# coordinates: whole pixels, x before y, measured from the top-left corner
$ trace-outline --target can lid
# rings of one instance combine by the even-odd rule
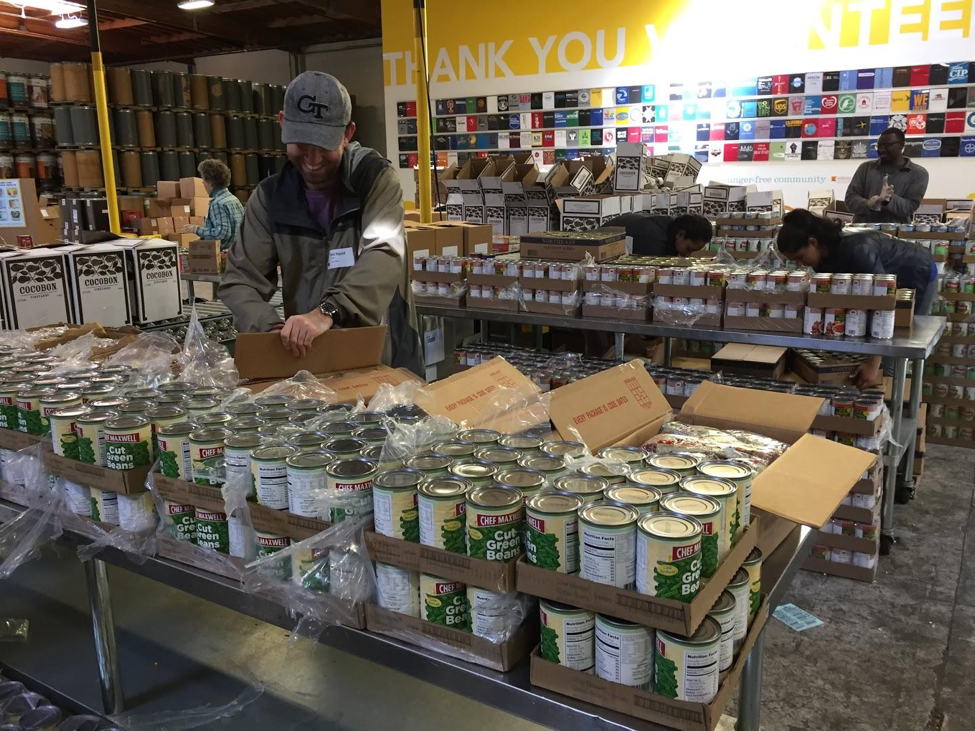
[[[520,450],[529,450],[538,449],[542,443],[542,440],[536,437],[523,435],[506,435],[499,440],[499,445],[505,447]]]
[[[190,442],[210,442],[223,441],[229,436],[233,434],[231,429],[224,427],[207,427],[203,428],[199,428],[190,433]]]
[[[732,495],[737,493],[737,486],[732,482],[723,478],[711,477],[704,475],[692,475],[683,478],[680,482],[681,489],[692,493],[713,496],[724,497]]]
[[[247,415],[248,416],[257,415],[261,409],[257,404],[251,403],[243,403],[241,404],[232,404],[227,407],[227,412],[239,416]]]
[[[360,455],[366,458],[376,460],[377,462],[381,459],[385,445],[377,444],[370,444],[360,449]]]
[[[540,443],[539,450],[544,454],[561,457],[567,455],[575,457],[582,457],[586,452],[586,448],[584,444],[574,441],[568,441],[564,440],[560,441],[553,440]]]
[[[50,418],[76,419],[91,413],[91,409],[87,406],[77,405],[59,409],[49,414]]]
[[[418,489],[421,494],[431,497],[438,498],[452,497],[464,495],[473,488],[473,483],[466,479],[454,477],[435,477],[425,479],[420,485]]]
[[[381,423],[384,415],[382,413],[373,411],[363,411],[351,416],[349,420],[350,421],[357,425]]]
[[[106,422],[117,417],[118,413],[114,411],[110,410],[94,409],[87,414],[80,417],[76,420],[80,423],[97,423]],[[87,407],[92,407],[94,404],[88,404]]]
[[[522,468],[512,468],[506,469],[496,474],[494,483],[504,486],[530,490],[541,487],[545,481],[545,475],[538,471],[530,468],[520,467]]]
[[[432,447],[433,451],[446,456],[462,456],[471,455],[477,450],[477,445],[471,442],[467,442],[462,440],[450,440],[436,443]]]
[[[233,449],[243,449],[250,450],[255,448],[264,443],[263,439],[256,434],[235,434],[228,436],[225,440],[225,447]]]
[[[322,431],[329,435],[342,435],[351,434],[356,429],[356,425],[350,421],[335,421],[326,424],[322,427]]]
[[[267,406],[283,406],[291,404],[296,400],[293,396],[285,394],[265,394],[254,399],[254,403],[260,407]]]
[[[358,454],[368,444],[364,440],[351,437],[341,437],[324,442],[324,450],[338,454]]]
[[[702,535],[702,526],[697,520],[691,517],[680,516],[668,513],[646,514],[639,522],[639,528],[645,532],[656,537],[673,540],[690,539]]]
[[[286,421],[299,413],[285,406],[271,406],[260,409],[257,415],[261,418],[270,421]]]
[[[526,507],[532,511],[549,514],[576,513],[584,504],[583,498],[574,493],[562,491],[552,491],[531,496],[526,503]]]
[[[600,462],[593,462],[580,468],[579,472],[588,477],[592,477],[604,479],[621,478],[627,473],[623,472],[617,472],[613,470],[613,466]]]
[[[342,459],[334,462],[329,465],[327,469],[328,473],[336,477],[341,477],[352,478],[365,476],[376,470],[377,464],[375,461],[360,457]]]
[[[650,505],[660,501],[660,493],[652,487],[642,487],[631,485],[620,485],[608,488],[605,492],[606,499],[620,502],[632,505]]]
[[[678,453],[653,454],[647,458],[647,464],[658,468],[670,470],[683,470],[694,469],[702,460],[690,454]]]
[[[518,464],[523,467],[545,472],[561,470],[565,468],[564,460],[560,457],[556,456],[534,455],[525,455],[518,460]]]
[[[492,462],[499,464],[517,462],[520,456],[520,452],[516,449],[500,446],[492,446],[479,449],[474,454],[476,459]]]
[[[388,435],[388,431],[385,426],[378,424],[370,424],[359,428],[353,431],[352,435],[357,438],[367,441],[373,441],[384,440]]]
[[[680,515],[699,517],[708,517],[720,512],[720,504],[712,498],[684,492],[677,492],[662,497],[660,503],[661,509]]]
[[[498,485],[475,487],[467,493],[467,502],[480,507],[496,508],[513,507],[522,503],[523,497],[521,490],[513,487]]]
[[[321,407],[323,403],[320,399],[308,398],[296,400],[290,404],[291,408],[297,411],[316,411]]]
[[[108,398],[100,399],[90,401],[88,405],[95,408],[108,409],[115,409],[126,404],[127,400],[121,397],[112,397]]]
[[[270,445],[268,446],[258,447],[251,452],[251,458],[260,461],[282,461],[297,453],[297,449],[293,447],[285,445]]]
[[[193,397],[186,404],[186,408],[192,411],[206,411],[215,408],[219,403],[216,399],[205,397]]]
[[[734,595],[730,592],[724,589],[708,614],[721,613],[731,610],[735,610],[736,602]]]
[[[290,456],[286,460],[287,465],[297,468],[309,469],[320,468],[324,469],[328,465],[332,463],[335,459],[334,455],[320,450],[315,452],[308,452]]]
[[[227,424],[233,419],[232,415],[225,412],[218,412],[214,411],[198,415],[195,420],[202,425],[210,425]]]
[[[267,424],[265,420],[255,416],[245,416],[234,420],[234,427],[235,431],[250,430],[255,430],[258,428]]]
[[[593,524],[607,526],[625,526],[636,522],[639,517],[639,512],[632,506],[619,503],[611,503],[603,501],[591,504],[586,506],[579,511],[579,517],[585,521]]]
[[[468,429],[458,433],[457,437],[461,440],[471,442],[478,444],[495,443],[499,441],[501,434],[496,431],[488,429]]]
[[[135,389],[127,392],[127,396],[131,399],[146,400],[152,400],[158,395],[159,391],[154,388],[144,388],[140,389]]]
[[[639,486],[667,486],[679,484],[681,477],[678,473],[670,470],[660,469],[645,469],[632,472],[627,477],[628,481]]]
[[[565,475],[556,479],[554,483],[557,489],[578,494],[588,494],[601,493],[609,486],[609,482],[602,477],[582,475]]]
[[[424,471],[432,471],[445,469],[450,465],[451,461],[449,457],[441,454],[427,454],[423,455],[418,455],[409,459],[405,463],[407,467]]]
[[[105,428],[112,430],[124,430],[139,429],[150,424],[149,419],[143,416],[135,415],[126,415],[113,418],[106,421]]]
[[[561,614],[563,613],[574,614],[578,614],[582,613],[592,615],[592,611],[561,603],[551,600],[540,598],[540,606],[545,612]]]
[[[324,445],[328,438],[324,433],[313,431],[297,433],[286,440],[289,445],[299,447],[320,446]]]
[[[423,473],[417,470],[406,468],[399,468],[378,473],[373,480],[373,487],[392,489],[416,489],[424,478]]]
[[[495,463],[482,460],[476,460],[469,462],[451,464],[447,471],[455,476],[473,480],[485,479],[493,476],[497,473],[498,467]]]
[[[717,620],[708,615],[691,637],[685,637],[660,630],[657,630],[658,635],[663,635],[667,640],[677,644],[688,645],[706,645],[719,641],[721,636],[721,627]]]
[[[747,566],[761,563],[764,556],[762,551],[758,547],[754,547],[743,563],[743,566]]]
[[[47,396],[41,397],[40,401],[47,403],[67,403],[80,400],[82,395],[78,392],[64,392],[54,391],[53,393]]]
[[[177,422],[159,427],[157,430],[157,435],[162,436],[173,436],[188,435],[197,430],[197,426],[194,422],[185,421],[183,422]]]
[[[622,462],[642,462],[646,457],[646,451],[641,447],[615,446],[606,447],[599,451],[598,456],[603,459]]]
[[[183,382],[171,382],[169,383],[163,384],[158,387],[158,391],[163,392],[172,392],[185,393],[190,391],[194,388],[191,384]]]
[[[700,463],[697,468],[699,473],[712,477],[724,478],[732,480],[739,479],[744,479],[752,476],[754,472],[750,468],[738,462],[724,461],[709,461]]]

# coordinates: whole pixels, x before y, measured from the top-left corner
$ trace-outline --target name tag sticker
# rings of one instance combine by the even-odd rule
[[[329,256],[328,269],[342,268],[354,266],[355,260],[352,247],[345,247],[347,248],[336,249],[329,252]]]

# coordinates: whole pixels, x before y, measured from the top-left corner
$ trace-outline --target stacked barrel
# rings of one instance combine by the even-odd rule
[[[55,150],[54,122],[50,102],[50,78],[42,75],[7,72],[0,69],[0,178],[34,178],[38,191],[47,192],[61,188],[61,175]]]

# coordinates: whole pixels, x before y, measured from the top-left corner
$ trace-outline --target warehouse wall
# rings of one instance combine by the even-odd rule
[[[565,0],[554,14],[549,4],[509,0],[466,4],[462,20],[451,0],[427,0],[427,33],[432,99],[648,84],[654,83],[659,97],[668,93],[669,84],[742,78],[750,76],[975,60],[975,0],[932,0],[921,7],[891,0],[863,3],[840,0],[788,3],[788,21],[784,20],[780,0],[752,0],[744,13],[740,3],[719,3],[712,0],[663,0],[653,3],[635,3],[630,0]],[[861,160],[707,164],[698,181],[756,182],[760,189],[783,189],[787,205],[805,205],[807,189],[832,188],[840,198]],[[412,19],[409,3],[383,0],[383,39],[388,157],[398,161],[396,102],[415,101]],[[971,174],[971,160],[925,158],[920,161],[932,173],[928,196],[951,197],[975,196],[975,178]],[[413,170],[400,170],[406,199],[414,196]],[[501,20],[517,17],[515,26]]]
[[[288,52],[279,50],[256,51],[195,58],[196,73],[249,80],[257,83],[288,84],[292,77]]]
[[[50,71],[50,63],[38,61],[24,59],[10,58],[0,56],[0,70],[6,72],[48,75]]]

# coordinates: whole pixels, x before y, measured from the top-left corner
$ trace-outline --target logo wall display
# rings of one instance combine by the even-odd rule
[[[817,96],[805,96],[802,114],[805,116],[812,115],[818,115],[821,111],[821,97]]]
[[[741,117],[742,109],[741,103],[736,101],[729,101],[726,105],[725,114],[727,119],[736,119]]]
[[[973,112],[968,112],[965,121],[965,133],[975,131],[975,111],[971,111]]]
[[[839,114],[853,114],[856,110],[856,95],[848,94],[838,96],[837,106]]]
[[[853,142],[851,150],[853,159],[864,159],[868,157],[869,148],[867,142]]]
[[[950,64],[949,69],[947,83],[950,84],[964,84],[969,83],[969,63],[961,62]]]
[[[865,94],[856,94],[856,107],[858,111],[867,112],[872,109],[872,94],[863,93]]]
[[[923,134],[926,128],[926,115],[920,114],[913,114],[908,116],[906,134]]]
[[[771,104],[769,100],[759,100],[756,105],[756,110],[757,116],[762,117],[769,117],[771,113]]]
[[[615,98],[617,104],[625,104],[629,103],[629,87],[616,87]]]
[[[792,116],[798,116],[803,114],[803,110],[805,106],[805,98],[801,96],[791,96],[789,99],[789,114]]]
[[[975,137],[962,137],[961,140],[959,154],[964,157],[975,157]]]
[[[922,150],[922,157],[940,157],[941,153],[942,143],[940,139],[934,138],[928,138],[923,141]]]
[[[888,126],[906,131],[908,127],[908,115],[891,115],[889,118]]]
[[[822,114],[834,114],[837,112],[838,104],[838,97],[835,95],[825,95],[821,98],[821,102],[820,106]]]
[[[789,102],[788,98],[781,97],[773,100],[772,107],[772,111],[775,116],[787,116],[789,109]]]

